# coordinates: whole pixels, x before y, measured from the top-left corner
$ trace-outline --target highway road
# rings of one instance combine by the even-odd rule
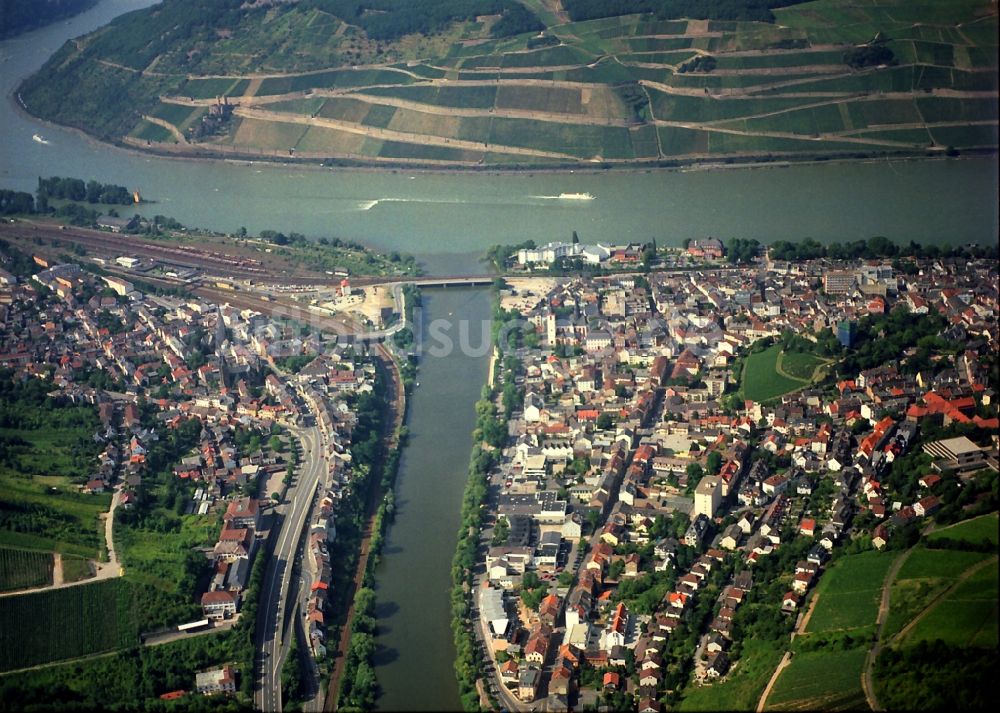
[[[255,662],[255,705],[259,711],[281,711],[281,689],[280,672],[298,622],[291,619],[295,606],[295,600],[289,601],[289,591],[302,534],[307,525],[317,489],[325,474],[326,466],[323,456],[324,435],[318,427],[292,429],[303,446],[302,464],[295,484],[288,489],[285,504],[276,508],[275,520],[280,519],[279,529],[269,536],[277,538],[265,572],[258,609],[255,636],[257,655]]]

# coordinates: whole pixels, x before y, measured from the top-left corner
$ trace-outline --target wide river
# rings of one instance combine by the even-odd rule
[[[895,240],[947,244],[997,241],[997,159],[836,163],[753,169],[589,173],[447,174],[410,171],[366,171],[245,162],[190,162],[148,156],[99,144],[80,134],[31,119],[16,109],[13,93],[19,81],[37,69],[66,40],[99,27],[121,13],[153,4],[150,0],[104,0],[84,14],[0,44],[0,188],[34,191],[38,176],[63,175],[128,185],[156,203],[141,206],[141,213],[169,215],[189,225],[224,231],[270,229],[358,239],[382,249],[414,253],[430,273],[455,274],[484,271],[480,255],[491,244],[568,239],[575,229],[585,242],[658,241],[662,246],[709,235],[725,238],[852,240],[881,234]],[[453,675],[448,595],[449,575],[474,420],[473,404],[485,379],[486,358],[455,351],[449,356],[424,359],[409,416],[412,438],[402,460],[398,489],[399,508],[379,574],[379,615],[386,632],[379,637],[378,676],[385,691],[379,705],[385,709],[438,710],[460,707]],[[481,291],[433,291],[427,296],[424,320],[459,317],[473,321],[471,344],[478,345],[479,323],[489,317],[488,293]],[[590,193],[594,200],[560,200],[561,193]]]

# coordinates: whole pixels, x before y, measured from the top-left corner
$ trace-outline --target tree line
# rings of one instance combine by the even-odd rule
[[[94,5],[98,0],[4,0],[0,5],[2,12],[0,16],[0,39],[5,39],[77,14]]]
[[[808,0],[564,0],[563,5],[573,21],[577,21],[639,13],[652,13],[659,19],[673,19],[686,18],[695,19],[773,22],[775,18],[771,9],[798,4]]]
[[[48,178],[38,178],[37,194],[40,205],[39,210],[44,210],[43,205],[47,205],[47,200],[51,198],[71,200],[81,202],[85,201],[91,204],[128,205],[133,203],[133,195],[125,186],[102,183],[92,180],[86,182],[78,178],[53,176]]]
[[[825,258],[840,260],[874,259],[883,258],[926,258],[930,259],[958,257],[979,258],[996,258],[998,254],[997,244],[987,246],[982,245],[946,246],[929,245],[925,246],[912,240],[905,244],[898,244],[883,236],[875,236],[869,239],[844,242],[835,242],[824,245],[810,237],[794,242],[786,240],[775,241],[770,244],[769,254],[772,259],[786,261],[801,261]]]
[[[426,35],[439,31],[452,21],[471,20],[483,15],[503,15],[494,25],[490,34],[495,37],[505,37],[526,32],[542,30],[544,26],[533,12],[514,0],[368,0],[364,3],[359,3],[354,0],[304,0],[303,6],[316,8],[341,18],[350,23],[362,27],[370,38],[376,40],[394,40],[408,34],[418,33]]]

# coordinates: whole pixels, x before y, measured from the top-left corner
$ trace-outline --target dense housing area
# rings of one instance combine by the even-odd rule
[[[616,710],[715,709],[861,707],[933,696],[939,681],[965,679],[950,662],[960,649],[970,671],[982,671],[995,651],[997,632],[988,612],[996,601],[996,536],[986,534],[996,515],[966,522],[952,539],[946,525],[996,510],[997,455],[996,268],[992,261],[943,259],[787,260],[788,243],[746,252],[743,244],[692,240],[686,254],[701,265],[681,271],[638,271],[638,254],[612,274],[589,277],[511,277],[500,294],[497,383],[478,413],[498,419],[501,428],[480,427],[481,447],[495,454],[481,493],[491,512],[482,529],[483,561],[468,569],[475,633],[482,644],[484,675],[494,700],[515,711],[540,704],[555,710],[607,704]],[[960,601],[970,602],[969,622],[929,648],[941,631],[935,624]],[[918,660],[942,670],[919,683],[905,672]],[[522,249],[516,260],[544,261],[545,247]],[[967,702],[983,701],[990,686],[969,684]],[[726,267],[726,248],[738,252],[746,267]],[[879,611],[882,590],[892,587],[892,607]],[[833,675],[816,675],[830,661],[837,661]]]

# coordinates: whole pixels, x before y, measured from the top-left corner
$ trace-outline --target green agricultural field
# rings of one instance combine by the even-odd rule
[[[581,104],[581,90],[576,88],[554,87],[543,87],[527,85],[517,85],[498,88],[496,98],[496,109],[533,110],[555,113],[576,114],[581,114],[585,111]]]
[[[360,123],[367,115],[372,107],[371,103],[348,97],[335,97],[327,100],[318,112],[319,117],[355,123]]]
[[[822,576],[813,596],[818,598],[807,626],[808,634],[874,626],[876,621],[883,582],[889,568],[897,555],[893,552],[871,551],[839,558]]]
[[[911,551],[892,584],[890,600],[890,610],[882,636],[887,640],[895,636],[923,612],[937,603],[942,594],[955,584],[963,573],[987,559],[987,553],[955,550],[933,549],[920,546]],[[940,540],[946,536],[961,540],[963,535],[987,537],[991,534],[996,544],[996,513],[947,528],[935,539]],[[992,533],[982,532],[992,524]],[[933,541],[934,532],[926,539]]]
[[[932,127],[930,131],[936,142],[943,146],[989,146],[997,144],[998,128],[995,123],[990,125]]]
[[[202,107],[177,104],[162,103],[148,114],[163,120],[181,129],[187,121],[196,113],[202,111]]]
[[[207,78],[205,79],[191,79],[178,90],[177,94],[192,99],[213,99],[220,96],[237,96],[242,95],[243,91],[236,91],[242,83],[245,87],[244,81],[234,78]]]
[[[934,143],[928,130],[924,128],[881,130],[855,132],[851,134],[852,137],[868,139],[887,143],[891,142],[905,144],[914,147],[928,147]]]
[[[897,580],[909,579],[925,577],[934,578],[954,579],[961,575],[964,571],[985,559],[987,555],[983,553],[951,550],[939,550],[917,547],[911,553],[897,575]]]
[[[787,53],[731,56],[722,55],[717,61],[717,68],[722,69],[767,69],[772,68],[829,65],[843,65],[843,52],[834,50],[821,50],[817,51],[791,51]]]
[[[657,128],[662,153],[666,156],[682,156],[688,154],[708,154],[709,133],[705,131],[678,127],[666,127],[662,126]]]
[[[995,555],[990,562],[952,590],[927,613],[905,637],[904,644],[910,646],[922,641],[941,639],[951,646],[996,648],[998,641],[998,567]]]
[[[409,159],[435,161],[448,161],[468,163],[475,163],[483,157],[483,153],[439,146],[389,141],[384,141],[380,153],[381,157],[392,158]]]
[[[773,642],[760,641],[748,639],[743,642],[742,655],[735,669],[729,674],[724,682],[703,686],[690,685],[684,689],[681,701],[677,709],[683,711],[754,710],[761,695],[783,654],[783,650]]]
[[[637,158],[656,158],[658,155],[658,147],[657,138],[655,130],[652,126],[644,126],[630,131],[633,151]]]
[[[998,114],[998,102],[997,98],[971,99],[960,99],[945,97],[925,97],[916,99],[916,104],[924,121],[933,122],[953,120],[957,117],[960,120],[976,121],[989,120]]]
[[[169,130],[164,127],[142,119],[133,130],[129,134],[130,137],[144,141],[158,143],[176,143],[176,137]]]
[[[319,126],[310,126],[298,142],[296,148],[298,152],[302,152],[326,155],[346,154],[365,155],[377,155],[377,152],[370,154],[365,151],[365,144],[371,140],[360,134]]]
[[[284,100],[262,104],[261,107],[269,111],[310,116],[316,115],[329,100],[324,97],[310,97],[306,98]]]
[[[900,633],[902,629],[929,606],[948,589],[952,581],[943,578],[921,577],[903,579],[897,578],[891,585],[890,609],[882,635],[884,640],[888,640]]]
[[[766,703],[767,710],[821,710],[826,711],[867,709],[861,682],[861,676],[867,653],[867,648],[854,648],[840,651],[824,650],[797,652],[793,656],[789,665],[783,670],[769,694]]]
[[[132,646],[138,644],[138,633],[130,585],[119,579],[65,588],[53,589],[4,598],[0,607],[0,670],[5,671]]]
[[[497,89],[494,85],[444,86],[438,86],[415,85],[413,86],[377,87],[366,88],[362,91],[367,95],[391,97],[413,102],[464,108],[481,109],[493,108]]]
[[[781,349],[780,345],[773,345],[764,351],[754,353],[747,357],[742,376],[742,388],[746,399],[762,402],[808,385],[808,380],[802,379],[795,379],[779,374],[777,368],[778,359]]]
[[[632,150],[627,128],[621,127],[585,125],[503,118],[493,119],[489,143],[556,152],[587,159],[598,157],[605,159],[619,159],[631,157]]]
[[[258,146],[270,151],[277,151],[286,152],[296,146],[309,127],[305,124],[244,118],[231,139],[231,143],[237,147]]]
[[[746,135],[711,131],[709,142],[710,151],[715,154],[769,155],[773,153],[789,154],[802,153],[814,154],[855,152],[863,148],[857,144],[825,139],[793,139],[781,137]]]
[[[888,100],[876,99],[850,102],[847,106],[851,128],[859,129],[889,124],[922,124],[923,120],[912,99],[900,100]]]
[[[998,513],[994,512],[943,528],[937,529],[926,537],[927,541],[932,542],[943,539],[962,540],[974,544],[978,544],[984,541],[989,541],[996,547],[998,543]]]
[[[50,553],[0,547],[0,591],[8,591],[48,585],[52,583],[53,561],[53,555]]]
[[[365,125],[380,128],[385,128],[389,126],[397,109],[396,107],[383,105],[372,105],[361,123]]]

